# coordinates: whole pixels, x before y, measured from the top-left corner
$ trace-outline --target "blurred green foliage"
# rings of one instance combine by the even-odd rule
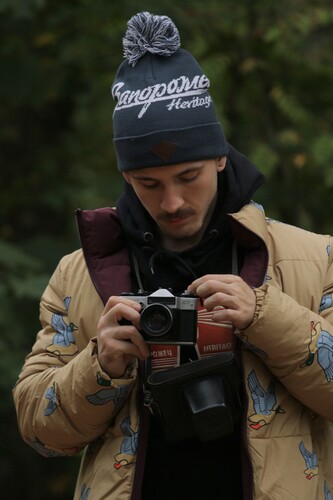
[[[333,157],[333,10],[330,0],[239,0],[184,0],[178,3],[167,0],[147,0],[143,2],[126,0],[0,0],[0,26],[2,37],[0,65],[0,301],[0,359],[1,421],[0,478],[9,499],[27,498],[33,500],[71,499],[79,459],[43,459],[23,444],[18,435],[11,396],[11,389],[38,330],[38,299],[60,257],[79,246],[73,213],[76,207],[91,208],[113,204],[122,189],[122,180],[116,169],[112,140],[112,117],[113,105],[110,89],[116,69],[122,60],[122,39],[128,18],[140,10],[169,15],[179,28],[183,47],[193,52],[211,80],[211,91],[229,142],[255,162],[266,175],[267,182],[255,199],[264,204],[268,215],[315,231],[332,233]]]

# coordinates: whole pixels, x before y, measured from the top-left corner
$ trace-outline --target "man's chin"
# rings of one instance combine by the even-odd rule
[[[194,228],[191,228],[179,225],[179,226],[176,225],[172,227],[169,226],[165,228],[161,228],[164,235],[170,238],[179,239],[186,239],[194,237],[197,232]]]

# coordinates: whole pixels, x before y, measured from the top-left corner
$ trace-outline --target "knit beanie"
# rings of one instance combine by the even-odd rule
[[[208,91],[210,83],[192,54],[180,47],[180,38],[177,28],[169,17],[156,15],[141,11],[129,20],[123,43],[125,60],[118,69],[112,87],[112,95],[116,102],[113,117],[114,142],[119,170],[126,171],[148,167],[154,167],[219,157],[228,154],[229,150],[222,128],[217,119],[213,101]]]

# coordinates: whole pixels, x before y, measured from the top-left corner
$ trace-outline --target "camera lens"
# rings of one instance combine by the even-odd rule
[[[173,318],[172,314],[169,308],[163,305],[158,303],[149,305],[143,310],[140,318],[142,330],[148,335],[153,337],[157,337],[165,335],[169,330],[172,324]]]

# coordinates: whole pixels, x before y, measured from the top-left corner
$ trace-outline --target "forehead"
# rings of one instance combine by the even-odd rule
[[[188,171],[202,168],[206,165],[207,161],[203,160],[204,161],[197,161],[187,162],[171,165],[164,166],[135,169],[127,172],[128,174],[136,179],[146,178],[163,179],[175,177],[183,174]]]

